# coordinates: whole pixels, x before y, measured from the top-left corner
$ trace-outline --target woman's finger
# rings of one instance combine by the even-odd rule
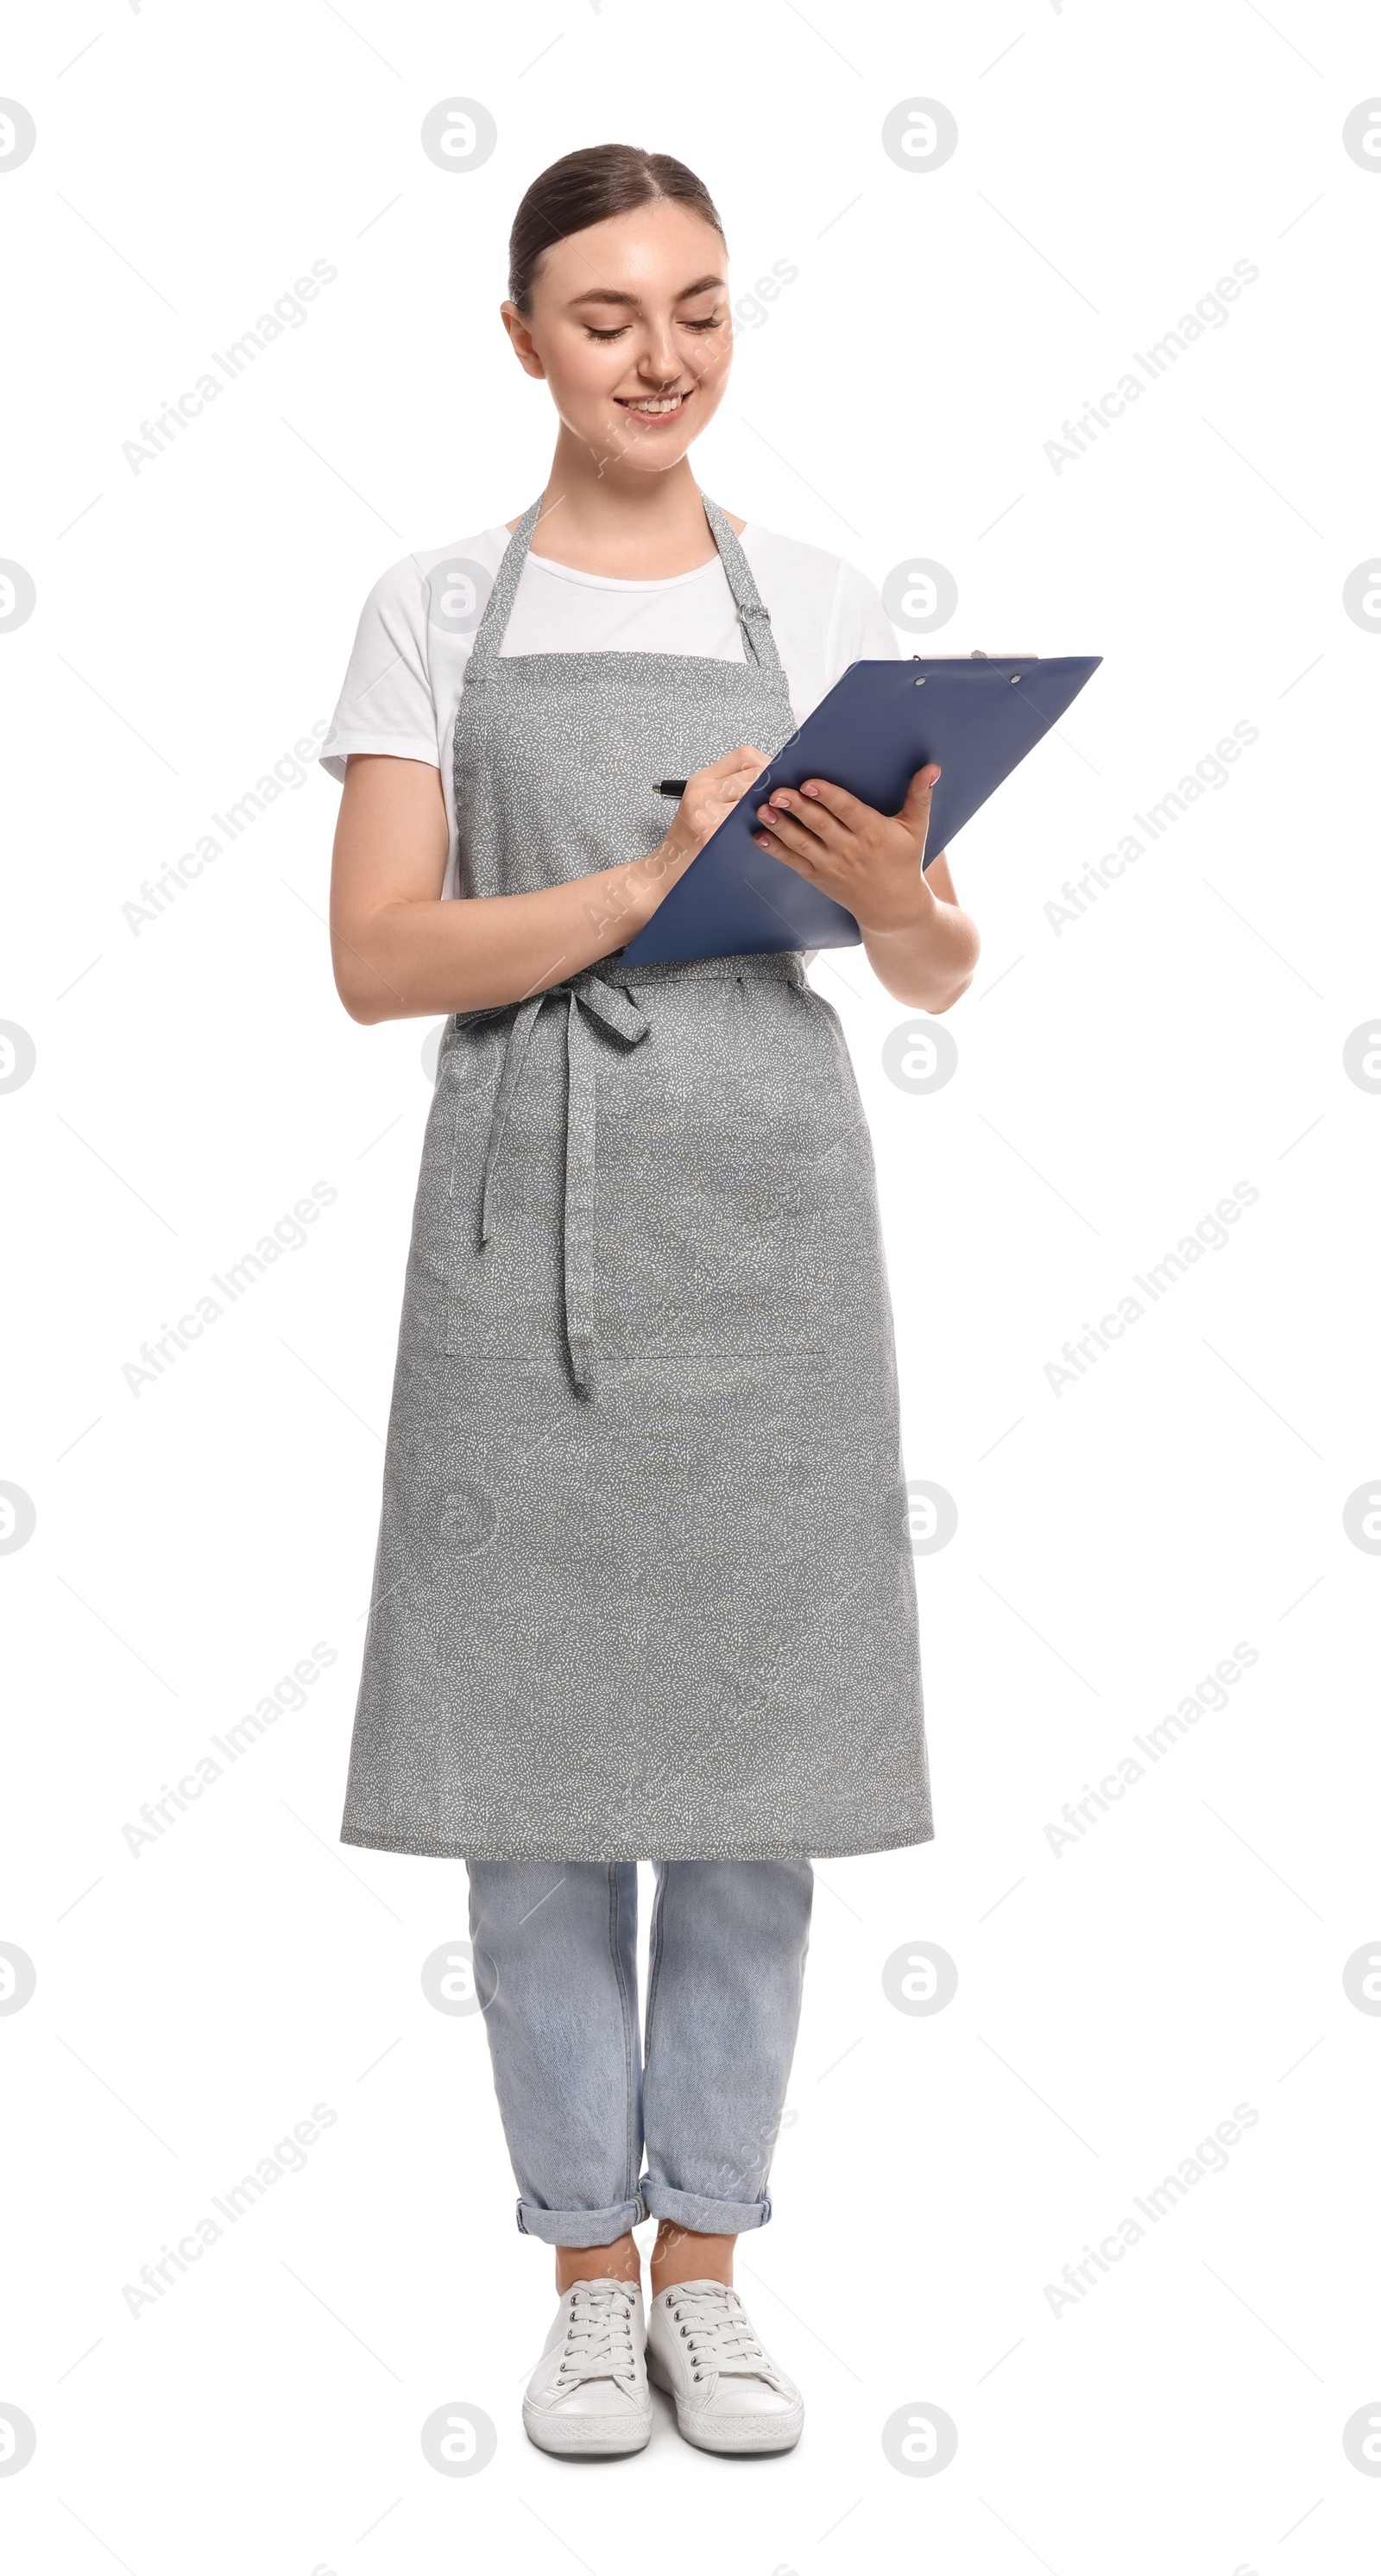
[[[847,828],[855,830],[876,818],[876,811],[845,790],[826,781],[812,779],[804,782],[801,792],[803,799],[817,802],[828,813]]]
[[[822,840],[789,815],[772,806],[759,808],[758,819],[762,830],[798,854],[820,860],[825,859],[826,851]]]
[[[912,776],[898,819],[913,833],[927,834],[932,794],[941,774],[937,765],[928,764]]]
[[[837,850],[842,845],[847,829],[817,800],[813,803],[793,789],[775,789],[767,802],[771,815],[784,814],[815,837],[825,847]]]
[[[698,849],[749,791],[753,781],[767,765],[765,757],[754,746],[742,745],[692,773],[685,784],[672,832],[688,836]]]

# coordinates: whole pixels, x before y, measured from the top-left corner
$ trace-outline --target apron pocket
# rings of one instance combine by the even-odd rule
[[[615,1353],[686,1352],[739,1358],[832,1351],[843,1334],[870,1336],[886,1307],[871,1146],[842,1032],[830,1007],[807,989],[747,976],[740,983],[678,985],[652,997],[648,1071],[659,1076],[639,1100],[630,1092],[615,1149],[605,1130],[598,1158],[595,1290],[595,1345]]]

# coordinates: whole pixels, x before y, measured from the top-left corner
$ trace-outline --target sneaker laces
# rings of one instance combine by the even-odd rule
[[[698,2382],[711,2374],[760,2377],[773,2387],[780,2387],[780,2374],[758,2339],[736,2290],[730,2285],[700,2281],[677,2290],[669,2311],[689,2349],[692,2377]]]
[[[632,2329],[633,2301],[630,2287],[614,2279],[577,2282],[567,2294],[566,2332],[555,2384],[556,2394],[567,2394],[588,2379],[607,2378],[634,2383],[636,2374]]]

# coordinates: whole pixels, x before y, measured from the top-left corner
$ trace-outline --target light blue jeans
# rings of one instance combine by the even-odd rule
[[[609,2244],[648,2215],[702,2232],[731,2234],[761,2227],[772,2214],[767,2179],[796,2040],[813,1886],[809,1859],[778,1861],[658,1861],[650,1938],[645,2033],[640,2051],[636,1985],[637,1869],[633,1862],[469,1862],[473,1965],[488,2030],[499,2108],[519,2190],[518,2229],[552,2244],[581,2247]]]

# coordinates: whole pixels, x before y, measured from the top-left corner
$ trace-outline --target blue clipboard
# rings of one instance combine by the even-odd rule
[[[882,812],[898,812],[914,772],[932,760],[941,765],[928,836],[929,857],[939,854],[1061,717],[1103,657],[964,658],[855,661],[710,838],[643,929],[620,954],[629,961],[645,962],[858,945],[859,926],[847,910],[753,841],[757,809],[777,785],[798,788],[811,776],[839,785]]]

